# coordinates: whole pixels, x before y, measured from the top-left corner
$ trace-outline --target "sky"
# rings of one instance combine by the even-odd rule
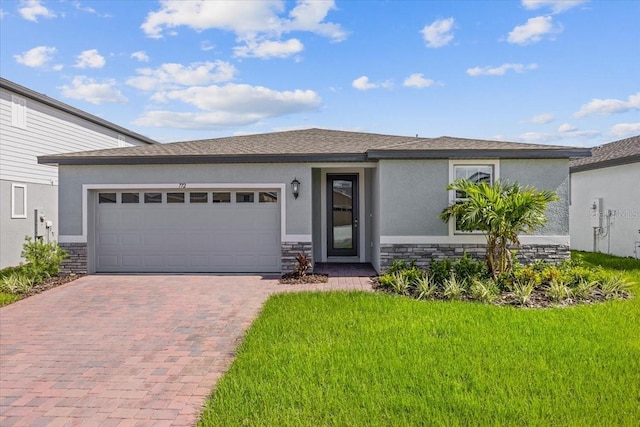
[[[580,0],[427,1],[326,1],[296,0],[176,1],[0,0],[0,76],[154,139],[167,142],[310,128],[320,128],[427,137],[448,136],[589,147],[640,134],[640,1]]]

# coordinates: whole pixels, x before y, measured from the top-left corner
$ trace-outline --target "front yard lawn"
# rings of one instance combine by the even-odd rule
[[[285,294],[272,296],[247,334],[230,371],[221,379],[200,420],[199,426],[238,425],[273,426],[448,425],[603,425],[638,426],[640,420],[640,298],[567,308],[532,310],[464,302],[418,301],[392,295],[356,292]],[[611,271],[625,270],[625,278],[636,283],[632,292],[640,296],[640,261],[580,253],[574,253],[586,263],[596,263]]]

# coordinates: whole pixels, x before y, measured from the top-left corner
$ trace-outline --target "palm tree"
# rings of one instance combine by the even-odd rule
[[[466,179],[461,179],[453,182],[447,186],[447,190],[451,190],[463,195],[463,199],[451,205],[442,211],[440,218],[446,222],[456,220],[456,230],[469,232],[474,231],[482,231],[487,239],[486,263],[490,272],[495,279],[503,272],[512,270],[513,263],[510,247],[516,248],[520,246],[519,235],[532,232],[546,223],[545,210],[549,202],[558,200],[557,194],[553,191],[539,191],[534,187],[528,186],[524,187],[517,183],[504,182],[499,180],[492,184],[481,182],[477,183]]]

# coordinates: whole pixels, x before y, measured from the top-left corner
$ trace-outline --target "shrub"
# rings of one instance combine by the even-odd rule
[[[431,280],[428,274],[424,274],[423,276],[417,279],[414,283],[416,298],[420,300],[430,298],[435,295],[437,289],[437,285]]]
[[[543,270],[538,270],[533,264],[528,266],[520,267],[514,270],[513,275],[513,279],[517,281],[525,283],[528,282],[533,282],[534,287],[538,287],[542,282],[542,276],[541,271]]]
[[[15,294],[23,294],[28,292],[32,287],[35,281],[30,276],[22,272],[14,272],[9,275],[2,277],[0,280],[0,292],[4,293]]]
[[[604,295],[608,299],[614,299],[622,296],[630,291],[632,284],[624,280],[621,275],[615,275],[604,279],[600,284],[600,288]]]
[[[25,237],[25,242],[22,250],[21,255],[28,263],[23,267],[23,271],[37,283],[48,277],[54,276],[58,274],[60,270],[60,263],[68,256],[65,251],[54,242],[46,243],[39,239],[33,240],[29,237]]]
[[[464,285],[464,281],[457,280],[454,272],[452,272],[449,279],[445,280],[444,285],[443,291],[443,295],[448,299],[453,300],[461,300],[462,295],[465,291]]]
[[[598,288],[600,282],[594,281],[590,281],[583,279],[581,279],[578,284],[573,290],[573,294],[578,298],[587,299],[591,294],[594,291]]]
[[[490,279],[484,280],[478,279],[474,279],[472,284],[470,288],[470,292],[473,298],[479,301],[486,303],[491,303],[495,301],[498,297],[499,290],[495,283]]]
[[[476,278],[480,278],[486,270],[486,264],[481,262],[477,262],[472,259],[466,252],[464,252],[462,258],[455,261],[452,267],[453,271],[458,279],[463,280],[472,280]]]
[[[303,253],[299,252],[296,256],[296,260],[298,264],[295,269],[297,275],[301,277],[305,277],[309,268],[311,267],[311,263],[308,256],[304,255]]]
[[[432,260],[429,266],[429,273],[433,281],[437,285],[442,286],[446,283],[444,282],[449,279],[451,270],[451,262],[447,259],[442,260]]]
[[[572,292],[570,288],[566,284],[560,280],[555,280],[555,279],[550,282],[545,291],[545,294],[555,302],[559,302],[571,296]]]
[[[391,288],[393,292],[401,295],[409,295],[411,288],[411,281],[401,272],[397,272],[392,275],[393,279],[391,284]]]
[[[387,268],[386,273],[392,274],[403,271],[416,268],[416,262],[417,261],[413,260],[408,263],[404,260],[400,259],[394,259],[391,266]]]
[[[526,282],[514,281],[512,285],[512,290],[515,297],[518,303],[523,306],[527,304],[535,287],[533,281]]]

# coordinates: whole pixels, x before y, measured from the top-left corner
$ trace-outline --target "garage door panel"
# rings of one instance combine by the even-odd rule
[[[231,196],[232,203],[189,204],[175,204],[162,203],[152,204],[98,204],[96,212],[95,250],[96,270],[102,272],[280,272],[280,203],[235,203],[235,196]]]

